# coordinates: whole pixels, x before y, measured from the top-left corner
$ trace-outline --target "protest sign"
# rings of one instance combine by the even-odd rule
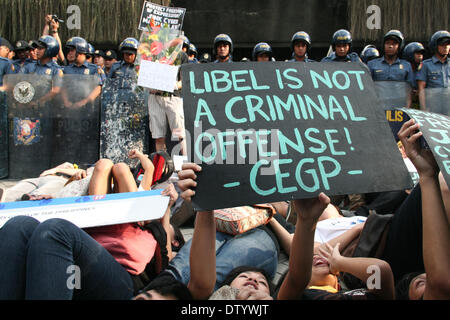
[[[119,224],[149,220],[160,219],[164,214],[167,208],[169,197],[161,195],[161,190],[110,194],[99,196],[88,196],[64,198],[52,199],[36,201],[28,201],[0,203],[0,228],[10,219],[16,216],[29,216],[34,218],[41,222],[54,218],[59,218],[67,220],[73,223],[80,228]]]
[[[145,1],[143,6],[139,25],[138,29],[143,31],[147,28],[150,23],[152,19],[158,24],[166,24],[172,29],[182,30],[182,28],[184,17],[186,10],[185,8],[168,7],[155,4],[149,1]]]
[[[444,115],[435,113],[412,109],[402,108],[401,110],[409,116],[405,118],[405,122],[412,118],[420,125],[420,130],[423,134],[423,139],[426,141],[421,143],[422,147],[429,148],[432,152],[447,184],[450,185],[450,118]]]
[[[192,200],[196,209],[213,209],[302,198],[311,198],[322,192],[332,195],[400,190],[412,187],[412,182],[385,117],[385,112],[379,107],[372,79],[360,64],[346,63],[327,64],[321,63],[308,64],[291,62],[274,62],[270,63],[245,63],[190,65],[182,66],[183,91],[186,133],[190,160],[201,165],[203,169],[197,176],[196,194]]]
[[[178,68],[180,67],[164,64],[143,60],[141,60],[138,81],[138,85],[144,87],[164,91],[173,93],[175,88],[175,84],[177,80]]]

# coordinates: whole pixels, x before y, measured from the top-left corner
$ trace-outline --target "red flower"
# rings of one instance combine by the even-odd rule
[[[153,56],[157,55],[161,52],[163,48],[163,44],[160,42],[155,41],[151,44],[150,51]]]

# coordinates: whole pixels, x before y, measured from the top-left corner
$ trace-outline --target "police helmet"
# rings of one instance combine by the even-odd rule
[[[56,39],[51,36],[46,35],[48,36],[44,36],[40,37],[38,41],[40,45],[41,46],[46,48],[43,57],[49,57],[51,58],[56,57],[59,52],[60,48],[59,44]]]
[[[268,54],[271,60],[273,53],[271,46],[267,43],[265,42],[261,42],[257,44],[256,44],[254,48],[253,47],[252,58],[255,62],[257,60],[257,56],[264,53]]]
[[[89,45],[87,41],[85,39],[81,38],[75,42],[75,48],[77,53],[86,54],[86,55],[89,54]]]
[[[89,48],[88,52],[88,56],[89,56],[93,57],[95,54],[95,49],[89,42],[88,44],[88,48]]]
[[[119,46],[119,52],[123,53],[125,52],[132,53],[136,54],[138,48],[140,44],[140,42],[134,38],[130,37],[127,38],[122,41],[122,42]]]
[[[420,52],[423,54],[427,53],[426,52],[425,48],[422,43],[418,42],[412,42],[405,46],[405,47],[403,50],[403,57],[410,62],[414,62],[414,55],[416,52]]]
[[[184,35],[180,37],[183,39],[183,43],[182,47],[185,48],[183,47],[187,47],[188,51],[191,43],[189,39]]]
[[[189,53],[189,55],[195,55],[193,56],[197,57],[198,53],[196,46],[194,44],[190,43],[188,51]]]
[[[353,42],[351,33],[347,30],[343,29],[340,29],[333,34],[332,41],[332,47],[334,52],[335,50],[335,46],[338,44],[349,44],[351,49],[352,42],[352,40]]]
[[[233,51],[233,44],[232,40],[230,36],[226,34],[220,34],[215,37],[213,45],[213,52],[215,56],[217,54],[216,50],[218,43],[223,42],[228,43],[230,47],[229,53],[231,54]]]
[[[69,49],[76,49],[76,44],[80,42],[86,42],[86,40],[80,37],[71,37],[66,43],[65,47]]]
[[[398,30],[390,30],[390,31],[386,33],[383,39],[383,45],[384,47],[384,43],[389,39],[393,39],[399,43],[399,53],[401,53],[404,47],[405,41],[405,39],[402,33]]]
[[[294,46],[295,42],[300,41],[302,41],[306,43],[309,49],[312,43],[311,40],[311,38],[308,33],[307,33],[303,31],[299,31],[292,36],[291,43],[291,50],[294,51]]]
[[[370,61],[379,57],[380,57],[380,54],[376,46],[372,45],[367,45],[362,51],[360,56],[362,61],[367,64]]]
[[[448,31],[444,30],[440,31],[439,31],[433,34],[430,40],[429,45],[430,51],[434,54],[437,50],[438,44],[441,43],[443,42],[441,41],[450,41],[450,34]]]

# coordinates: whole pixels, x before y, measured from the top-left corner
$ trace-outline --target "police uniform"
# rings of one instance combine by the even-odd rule
[[[321,60],[321,62],[358,62],[363,63],[357,53],[354,52],[347,54],[345,58],[343,59],[339,57],[333,52],[331,55],[326,57]]]
[[[381,57],[368,62],[368,66],[371,73],[372,79],[375,81],[408,81],[413,88],[415,86],[414,79],[414,74],[411,65],[408,61],[398,58],[396,60],[393,64],[386,63],[385,57]]]
[[[98,85],[103,85],[106,79],[106,76],[103,70],[103,69],[96,65],[85,61],[82,65],[78,66],[74,63],[70,65],[63,68],[64,74],[86,75],[93,75],[98,77]]]
[[[308,63],[317,62],[314,60],[310,59],[307,57],[306,56],[303,62]],[[298,61],[294,58],[291,59],[287,61],[290,62],[301,62],[303,61]]]
[[[36,63],[36,61],[28,58],[24,60],[17,59],[12,62],[14,66],[15,72],[15,73],[19,73],[26,64],[32,63]]]
[[[3,79],[4,75],[8,74],[12,74],[16,73],[15,70],[15,68],[11,60],[10,60],[6,58],[0,57],[0,86],[3,86]]]
[[[232,56],[230,54],[228,61],[227,59],[226,63],[233,63],[232,58]],[[213,61],[213,63],[220,63],[219,59],[215,59],[217,60]]]
[[[449,60],[448,56],[446,60],[443,64],[435,55],[433,57],[424,61],[423,62],[421,70],[417,72],[416,79],[418,81],[426,81],[426,88],[448,88],[450,79],[450,67]]]
[[[126,62],[122,60],[113,64],[110,71],[108,75],[108,78],[112,78],[112,79],[117,78],[124,77],[122,78],[134,79],[136,76],[135,65],[133,64],[126,63]]]
[[[39,61],[25,65],[21,72],[21,73],[28,74],[47,75],[52,77],[54,87],[62,87],[63,72],[62,68],[52,59],[49,63],[43,64]]]

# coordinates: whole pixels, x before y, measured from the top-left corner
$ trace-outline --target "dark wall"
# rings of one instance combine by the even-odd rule
[[[172,0],[170,6],[187,8],[183,26],[186,35],[197,47],[200,53],[211,51],[214,38],[217,34],[225,33],[231,36],[235,45],[234,60],[239,60],[245,56],[250,58],[252,49],[256,43],[264,41],[269,43],[274,49],[277,60],[283,60],[289,58],[291,53],[289,47],[291,38],[294,33],[301,30],[308,32],[313,39],[313,49],[311,56],[318,59],[326,55],[332,34],[338,29],[347,27],[347,0],[299,0],[295,1],[283,0],[270,0],[266,1],[256,0]]]

